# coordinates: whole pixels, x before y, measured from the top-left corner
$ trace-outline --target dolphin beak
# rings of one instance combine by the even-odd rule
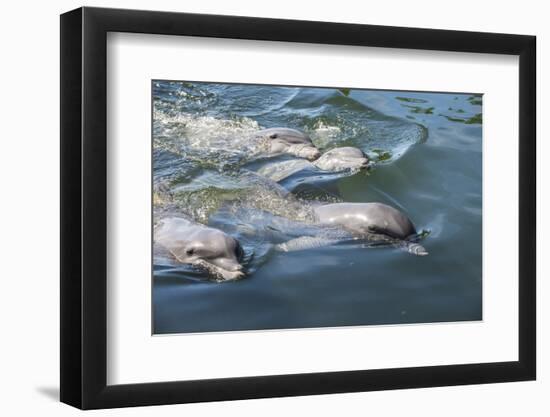
[[[216,281],[220,282],[225,281],[229,281],[238,279],[242,278],[246,275],[242,270],[242,266],[238,262],[228,261],[222,263],[224,264],[217,264],[211,263],[203,260],[199,260],[193,263],[196,266],[201,267],[209,273],[215,277]]]
[[[245,275],[243,271],[241,271],[242,267],[242,266],[239,265],[238,269],[231,271],[220,268],[220,273],[222,276],[224,281],[227,281],[240,279],[244,277]]]
[[[223,268],[231,271],[241,271],[243,267],[242,266],[241,264],[237,263],[233,264],[230,264],[226,267],[228,268]]]
[[[316,149],[314,149],[314,151],[307,156],[307,158],[309,161],[313,161],[318,159],[321,155],[320,151]]]
[[[246,275],[243,271],[243,267],[238,261],[234,261],[230,260],[231,261],[224,262],[224,264],[221,268],[221,273],[225,280],[237,280],[242,278]]]

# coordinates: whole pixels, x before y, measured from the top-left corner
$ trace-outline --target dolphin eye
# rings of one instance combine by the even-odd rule
[[[193,255],[195,251],[194,250],[193,248],[190,248],[186,250],[186,255],[191,256]]]
[[[269,137],[272,139],[274,139],[278,137],[278,134],[274,133],[273,135],[272,133]]]

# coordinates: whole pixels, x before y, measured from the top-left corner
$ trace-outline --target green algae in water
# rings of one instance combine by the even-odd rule
[[[395,99],[401,101],[411,103],[427,103],[428,101],[424,99],[414,98],[407,97],[403,97],[397,96],[399,97],[395,97]]]
[[[373,149],[372,151],[375,155],[376,161],[381,162],[387,161],[391,159],[392,157],[392,153],[388,151],[380,149]]]
[[[464,110],[459,108],[460,109],[455,109],[451,107],[449,107],[448,110],[450,111],[454,111],[456,113],[465,113],[465,111]]]
[[[483,114],[479,113],[467,119],[453,117],[447,115],[441,114],[439,115],[444,117],[448,120],[452,122],[455,122],[467,124],[482,124],[482,115]]]
[[[470,96],[467,100],[473,105],[477,105],[481,106],[482,104],[482,96],[480,95],[472,95],[474,96]]]
[[[482,124],[482,115],[483,114],[479,113],[469,119],[468,118],[465,122],[465,124]]]
[[[419,106],[403,105],[411,109],[410,112],[417,114],[433,114],[434,107],[432,107],[424,108]]]
[[[337,89],[345,96],[348,97],[351,91],[351,89],[349,88],[339,88],[341,89]]]

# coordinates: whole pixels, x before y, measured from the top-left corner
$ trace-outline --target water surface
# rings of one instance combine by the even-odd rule
[[[244,246],[248,276],[236,282],[217,283],[201,272],[185,265],[177,265],[160,255],[154,257],[153,296],[153,333],[176,333],[480,320],[482,316],[482,124],[481,95],[414,92],[153,81],[153,148],[155,199],[154,220],[173,212],[223,230],[237,238]],[[366,247],[362,245],[338,245],[287,253],[273,250],[273,246],[294,237],[319,233],[309,222],[313,203],[340,202],[382,202],[402,209],[419,228],[430,232],[422,242],[430,254],[420,258],[391,247]],[[289,127],[306,131],[321,151],[343,146],[358,146],[376,163],[370,172],[340,173],[298,172],[274,186],[253,173],[260,167],[289,157],[263,158],[261,145],[250,139],[253,132],[268,127]]]

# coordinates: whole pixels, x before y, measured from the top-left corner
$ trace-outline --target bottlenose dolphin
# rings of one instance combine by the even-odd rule
[[[240,262],[243,257],[243,251],[238,241],[221,230],[211,228],[180,217],[168,217],[161,220],[154,229],[154,242],[170,252],[170,253],[179,263],[190,264],[206,270],[219,281],[235,280],[244,276]]]

